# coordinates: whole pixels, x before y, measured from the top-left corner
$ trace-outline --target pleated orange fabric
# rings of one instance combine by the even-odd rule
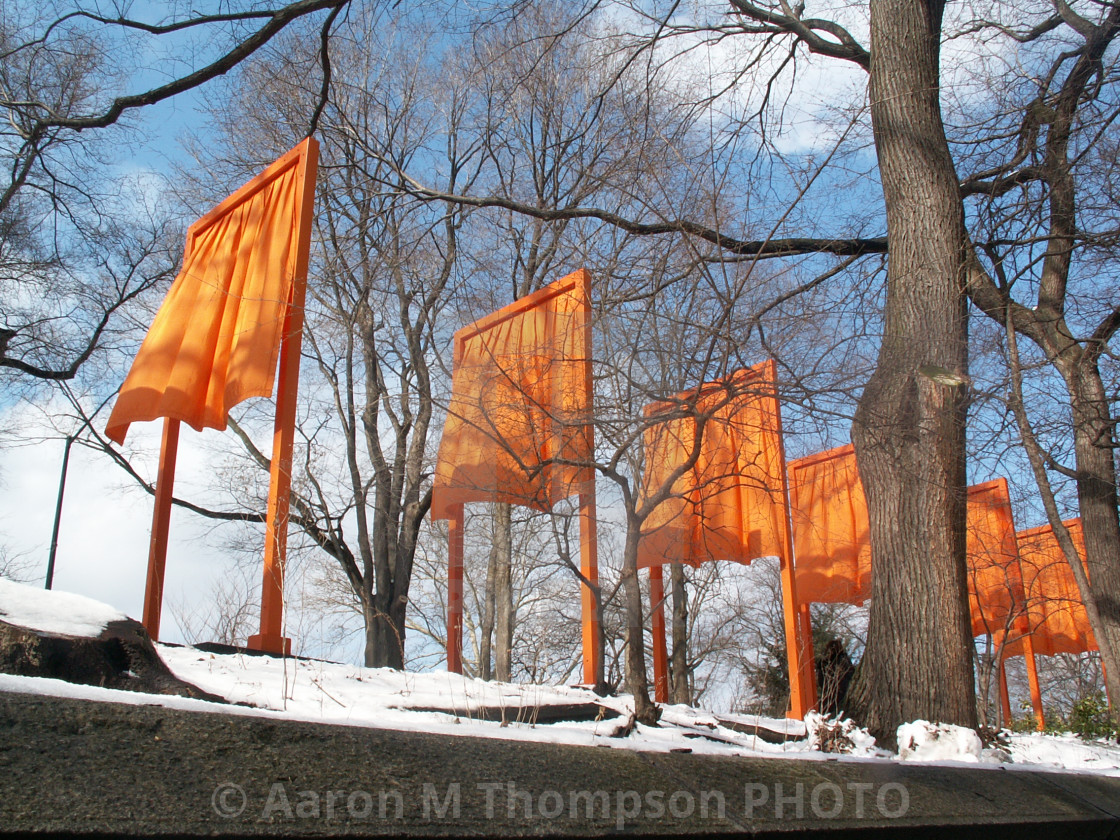
[[[790,490],[798,597],[803,604],[816,602],[862,604],[870,595],[871,552],[866,500],[858,472],[853,445],[847,445],[790,462]],[[1016,616],[1024,612],[1024,588],[1019,565],[1007,483],[1003,478],[968,488],[967,529],[967,557],[973,634],[978,636],[993,632],[1006,633]]]
[[[673,493],[646,518],[638,551],[638,568],[674,562],[696,565],[706,561],[725,560],[746,563],[761,557],[782,556],[786,511],[780,412],[775,386],[775,365],[771,360],[647,407],[647,417],[654,421],[644,433],[645,467],[639,504],[647,501],[671,481]],[[681,467],[694,460],[692,467],[681,471]]]
[[[543,510],[580,490],[581,485],[590,479],[592,395],[591,382],[590,274],[581,269],[455,333],[452,394],[436,465],[431,510],[433,518],[450,518],[458,504],[481,501],[502,501]]]
[[[161,306],[123,384],[105,431],[110,439],[122,444],[131,423],[167,417],[184,421],[197,430],[207,428],[225,429],[230,408],[249,397],[272,395],[277,360],[296,269],[298,222],[303,204],[303,177],[309,155],[318,153],[314,141],[306,140],[191,226],[188,233],[183,266]]]
[[[1025,586],[1029,601],[1034,652],[1041,655],[1095,651],[1097,647],[1080,594],[1070,566],[1056,539],[1050,526],[1046,525],[1021,532],[1017,535]],[[1080,518],[1065,521],[1075,546],[1083,560],[1086,555]],[[1006,655],[1022,655],[1021,645],[1011,645]]]
[[[789,481],[798,597],[802,603],[841,603],[862,604],[870,595],[871,556],[866,499],[859,476],[853,446],[849,444],[789,462]]]
[[[969,591],[973,636],[990,635],[998,641],[1016,636],[1016,622],[1027,610],[1007,480],[1000,479],[969,487],[967,502],[967,542]]]

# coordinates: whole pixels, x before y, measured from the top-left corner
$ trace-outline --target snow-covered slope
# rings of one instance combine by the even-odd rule
[[[714,715],[682,706],[667,707],[660,728],[640,727],[626,737],[616,737],[633,712],[630,697],[599,698],[588,689],[488,682],[443,672],[414,673],[302,660],[285,660],[249,655],[218,655],[187,648],[160,646],[159,651],[176,675],[208,691],[236,701],[273,710],[293,719],[328,723],[560,743],[657,750],[690,749],[695,752],[725,753],[743,750],[777,754],[804,751],[801,743],[771,744],[754,735],[745,735],[718,723]],[[802,737],[805,730],[801,722],[738,716],[732,722]],[[575,710],[591,708],[594,703],[602,707],[600,719],[539,723],[550,709]]]
[[[853,744],[845,760],[898,761],[897,757],[876,748],[866,732],[811,717],[812,738],[804,723],[742,715],[718,715],[681,705],[664,707],[660,727],[627,727],[633,704],[628,696],[599,698],[587,689],[485,682],[439,671],[414,673],[305,660],[204,652],[193,648],[157,645],[159,652],[176,676],[239,705],[231,706],[188,699],[73,685],[53,680],[0,674],[0,690],[130,703],[153,704],[198,711],[272,717],[323,723],[494,738],[658,751],[676,750],[728,755],[766,755],[788,759],[819,760],[838,758],[813,748],[831,739],[819,738],[818,726],[833,726]],[[1071,736],[1009,735],[1006,753],[978,749],[973,735],[949,731],[932,738],[935,726],[918,721],[899,733],[912,747],[904,759],[1000,766],[1010,754],[1011,764],[1120,775],[1120,745],[1086,741]],[[106,621],[124,617],[107,606],[65,593],[52,593],[0,582],[0,609],[3,620],[71,634],[98,635]],[[784,735],[796,739],[776,744]]]

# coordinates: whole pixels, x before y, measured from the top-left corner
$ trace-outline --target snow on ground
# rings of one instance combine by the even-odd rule
[[[157,645],[157,649],[176,676],[241,706],[77,685],[56,680],[0,674],[0,692],[28,693],[109,702],[158,705],[176,709],[408,731],[656,751],[684,750],[704,754],[754,755],[811,760],[837,759],[838,755],[819,751],[820,745],[846,739],[852,746],[843,760],[900,760],[875,746],[870,736],[849,722],[827,721],[813,714],[806,723],[744,715],[717,715],[682,705],[664,706],[660,727],[636,726],[628,736],[617,737],[633,709],[629,696],[600,698],[587,689],[487,682],[444,672],[412,673],[316,661],[206,652],[187,647]],[[920,721],[900,727],[901,760],[1083,771],[1120,776],[1120,745],[1100,741],[1088,742],[1071,735],[1011,734],[1006,750],[980,749],[975,733]],[[113,609],[78,596],[0,582],[0,619],[48,631],[97,636],[106,622],[124,617]],[[534,722],[533,710],[544,719],[551,707],[577,707],[596,703],[617,713],[617,717],[553,723]],[[760,737],[754,727],[799,738],[783,744],[772,744]]]
[[[897,740],[899,748],[899,758],[904,761],[938,761],[951,760],[973,762],[980,762],[983,747],[980,737],[974,730],[955,725],[930,723],[922,719],[901,725],[897,731]]]
[[[719,725],[712,714],[684,706],[667,707],[661,728],[639,726],[628,738],[611,737],[627,722],[633,708],[629,696],[600,698],[587,689],[488,682],[440,671],[417,673],[293,659],[285,660],[242,654],[213,654],[189,648],[159,645],[159,652],[178,677],[226,698],[283,713],[283,717],[313,722],[582,745],[598,745],[662,751],[686,748],[698,753],[723,754],[746,751],[771,754],[804,751],[801,742],[775,745]],[[596,703],[618,713],[609,719],[543,724],[517,720],[517,710]],[[740,716],[736,722],[802,734],[801,723]],[[482,719],[484,709],[509,710],[506,722]]]
[[[1120,746],[1100,739],[1091,741],[1084,740],[1071,733],[1056,735],[1033,733],[1010,735],[1011,746],[1009,750],[1015,763],[1035,766],[1041,768],[1051,768],[1100,772],[1106,775],[1120,776]]]
[[[49,591],[0,579],[0,620],[43,632],[66,635],[97,637],[108,622],[127,619],[124,614],[107,605],[83,596],[65,592]]]

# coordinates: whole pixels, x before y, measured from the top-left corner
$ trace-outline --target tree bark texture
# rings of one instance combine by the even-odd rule
[[[494,539],[491,550],[494,572],[492,584],[492,595],[494,602],[494,676],[498,681],[509,682],[512,677],[512,649],[515,615],[513,605],[512,582],[512,506],[508,503],[496,503],[494,507]]]
[[[366,667],[387,667],[400,670],[404,668],[403,652],[404,644],[404,622],[407,597],[392,599],[383,609],[375,607],[371,610],[366,620],[366,637],[365,660]],[[387,600],[378,594],[373,596],[375,601]]]
[[[1120,650],[1120,523],[1117,512],[1118,505],[1112,420],[1099,370],[1094,359],[1091,364],[1078,366],[1076,374],[1068,378],[1073,412],[1078,497],[1091,590],[1097,604],[1101,625],[1095,632],[1107,635],[1111,657],[1115,658]],[[1114,698],[1120,689],[1120,662],[1107,663]]]
[[[691,704],[691,695],[689,681],[690,674],[688,664],[688,606],[684,567],[680,564],[670,564],[670,572],[673,607],[671,621],[672,649],[669,672],[670,676],[669,697],[672,704]]]
[[[627,690],[634,698],[635,717],[638,722],[648,725],[655,725],[659,715],[658,709],[650,699],[644,648],[644,623],[641,591],[637,569],[638,542],[640,534],[640,523],[632,518],[628,525],[621,576],[627,626],[625,668],[625,678]]]
[[[479,656],[477,668],[479,678],[489,681],[493,679],[493,659],[492,655],[494,626],[494,588],[493,584],[496,576],[495,568],[497,559],[497,553],[492,545],[488,558],[485,587],[481,609],[480,625]]]
[[[886,207],[890,256],[884,331],[876,368],[861,397],[852,431],[861,477],[867,494],[873,557],[872,599],[866,652],[855,684],[854,707],[882,744],[893,745],[898,724],[920,718],[975,727],[976,717],[965,564],[965,385],[967,377],[966,234],[958,183],[941,119],[938,90],[941,3],[875,0],[871,4],[871,59],[870,84],[872,120]]]

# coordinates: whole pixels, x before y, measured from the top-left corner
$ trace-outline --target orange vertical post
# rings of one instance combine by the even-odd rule
[[[448,522],[449,545],[447,624],[447,668],[450,673],[462,674],[463,577],[464,559],[464,506],[459,504],[454,506],[452,515]]]
[[[997,667],[998,679],[998,686],[1002,724],[1005,727],[1009,726],[1012,720],[1012,715],[1006,671],[1006,660],[1002,658]]]
[[[1020,634],[1022,648],[1027,674],[1032,707],[1036,722],[1036,730],[1042,732],[1045,728],[1044,710],[1038,673],[1029,612],[1025,610],[1016,619],[1016,631]],[[1026,607],[1026,595],[1024,591],[1023,598]],[[1022,571],[1020,567],[1020,584]]]
[[[583,670],[583,684],[594,685],[598,682],[597,677],[601,658],[599,605],[597,589],[598,585],[596,504],[594,490],[594,480],[592,477],[590,492],[580,492],[580,534],[581,574],[586,582],[581,587]]]
[[[586,477],[579,496],[581,571],[583,579],[581,589],[583,676],[584,685],[598,685],[601,671],[602,657],[600,632],[601,595],[599,585],[597,550],[597,517],[595,493],[595,468],[588,464]],[[582,330],[583,386],[589,413],[585,430],[588,440],[588,452],[593,459],[595,449],[593,419],[593,373],[592,369],[593,347],[591,324],[590,275],[584,269],[579,276],[585,292],[581,306],[587,317],[586,329]]]
[[[1045,727],[1044,710],[1033,643],[1029,634],[1023,637],[1024,658],[1026,666],[1033,711],[1036,719],[1036,731],[1043,731]]]
[[[295,394],[301,342],[297,339],[293,342],[289,340],[289,334],[286,329],[280,360],[280,385],[278,396],[270,474],[270,490],[268,499],[261,604],[260,633],[249,637],[248,646],[252,649],[283,655],[290,654],[291,640],[283,636],[284,591],[283,593],[290,500],[290,490],[295,427]],[[302,306],[298,319],[302,329]]]
[[[787,652],[787,664],[790,682],[790,706],[787,716],[796,719],[803,719],[806,712],[812,709],[814,702],[811,696],[811,677],[808,672],[809,668],[804,652],[798,606],[795,599],[792,566],[786,557],[780,558],[784,628]]]
[[[143,612],[143,623],[150,637],[154,640],[159,639],[169,530],[180,425],[180,420],[165,418],[161,444],[160,459],[156,487]]]
[[[283,636],[284,594],[283,590],[290,505],[290,494],[295,431],[295,420],[310,245],[310,237],[318,159],[318,142],[310,137],[303,141],[309,145],[299,187],[302,203],[297,224],[295,261],[291,294],[286,313],[280,352],[273,447],[270,469],[270,488],[267,512],[261,604],[260,633],[249,637],[248,648],[287,656],[291,649],[291,640]]]
[[[787,664],[790,682],[790,706],[787,716],[799,720],[816,705],[814,666],[811,649],[811,633],[807,639],[803,637],[802,629],[804,620],[799,614],[800,603],[797,597],[794,569],[794,556],[788,482],[780,406],[777,401],[776,364],[771,358],[766,365],[766,378],[775,390],[775,426],[777,433],[780,464],[782,517],[781,521],[783,554],[780,558],[780,570],[784,626],[787,651]]]
[[[649,567],[654,683],[655,701],[661,703],[669,703],[668,671],[668,660],[665,613],[665,598],[663,580],[663,565],[654,565]]]

